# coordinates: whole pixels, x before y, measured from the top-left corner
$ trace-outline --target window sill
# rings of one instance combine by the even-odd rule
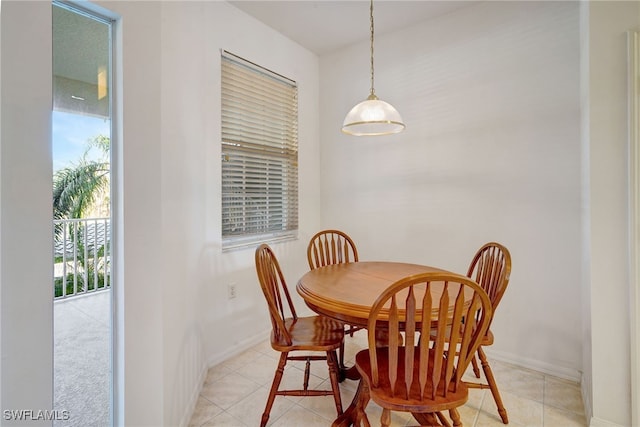
[[[291,232],[284,234],[270,234],[246,237],[236,237],[222,240],[222,253],[249,248],[255,248],[263,243],[269,244],[297,240],[297,229],[295,232]]]

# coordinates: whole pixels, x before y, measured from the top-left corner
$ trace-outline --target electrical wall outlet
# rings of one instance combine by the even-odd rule
[[[231,283],[229,284],[228,285],[228,299],[232,299],[236,298],[237,294],[236,283]]]

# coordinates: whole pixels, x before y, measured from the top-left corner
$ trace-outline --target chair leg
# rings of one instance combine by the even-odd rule
[[[338,415],[341,415],[343,412],[340,393],[338,377],[339,368],[338,363],[337,356],[335,350],[327,352],[327,362],[329,370],[329,375],[334,398],[335,403]]]
[[[305,391],[308,390],[309,379],[310,375],[310,360],[309,356],[306,360],[305,367],[303,382],[303,388]]]
[[[437,412],[436,415],[438,419],[442,426],[447,427],[451,427],[451,425],[448,420],[442,412]]]
[[[490,389],[497,407],[498,408],[498,412],[504,424],[508,424],[508,416],[500,395],[498,389],[496,382],[491,369],[484,352],[480,346],[477,352],[481,362],[482,367]]]
[[[268,421],[271,409],[273,404],[281,381],[283,376],[284,368],[286,364],[287,360],[288,352],[283,352],[281,354],[277,369],[276,370],[264,412],[261,419],[260,427],[265,427]]]
[[[344,362],[344,358],[345,344],[344,340],[343,340],[340,346],[339,351],[339,368],[342,370],[346,370],[346,368]]]
[[[460,415],[456,408],[453,408],[448,411],[453,422],[453,426],[456,427],[461,427],[462,423]]]
[[[471,360],[472,366],[473,371],[476,377],[476,378],[480,378],[480,372],[479,368],[475,355],[473,355]]]
[[[349,333],[350,337],[353,337],[355,332],[356,332],[362,328],[357,327],[353,325],[349,325]]]
[[[391,413],[390,409],[384,408],[383,409],[381,419],[381,426],[384,427],[389,427],[391,422]]]

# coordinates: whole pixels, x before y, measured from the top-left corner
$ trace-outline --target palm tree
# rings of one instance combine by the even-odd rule
[[[54,219],[61,219],[80,218],[94,206],[97,196],[107,190],[110,182],[109,177],[110,165],[108,159],[110,140],[108,136],[99,135],[88,141],[88,147],[80,160],[69,167],[55,171],[53,182],[53,211]],[[100,156],[98,160],[89,159],[89,154],[93,148],[100,150]]]
[[[62,220],[82,218],[95,206],[96,199],[103,196],[109,187],[110,181],[109,177],[110,165],[108,158],[110,143],[110,139],[102,134],[88,140],[87,148],[79,161],[66,168],[56,171],[53,180],[53,212],[54,220]],[[72,270],[63,277],[56,277],[54,281],[55,297],[63,295],[62,287],[66,285],[66,295],[74,294],[76,285],[79,292],[106,287],[107,283],[105,277],[109,270],[105,253],[109,238],[105,234],[105,240],[100,244],[89,249],[87,253],[88,259],[85,259],[86,230],[84,222],[72,224],[66,221],[55,222],[55,239],[63,252],[67,250],[64,241],[70,241],[75,249],[73,257],[65,259],[63,255],[59,254],[54,255],[54,263],[68,262]],[[94,148],[98,150],[97,161],[95,154],[92,158],[90,154],[95,153]]]

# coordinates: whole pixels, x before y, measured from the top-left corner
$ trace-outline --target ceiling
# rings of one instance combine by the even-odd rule
[[[305,0],[293,1],[245,1],[241,0],[228,2],[318,55],[324,54],[354,43],[369,40],[369,1],[359,0],[334,1],[330,0],[310,1]],[[375,35],[384,34],[440,16],[478,2],[476,1],[386,0],[374,1],[374,13]]]
[[[54,75],[95,85],[97,81],[98,68],[107,68],[109,60],[109,26],[103,22],[78,13],[73,12],[67,8],[55,5],[52,10],[53,35],[53,71]]]
[[[319,56],[354,43],[361,42],[369,39],[369,0],[347,0],[247,1],[240,0],[228,2]],[[106,67],[108,60],[108,26],[103,22],[70,12],[66,7],[53,7],[54,75],[94,85],[97,83],[97,69]],[[377,35],[387,33],[437,17],[467,6],[477,1],[437,0],[375,0],[374,5],[375,31]]]

